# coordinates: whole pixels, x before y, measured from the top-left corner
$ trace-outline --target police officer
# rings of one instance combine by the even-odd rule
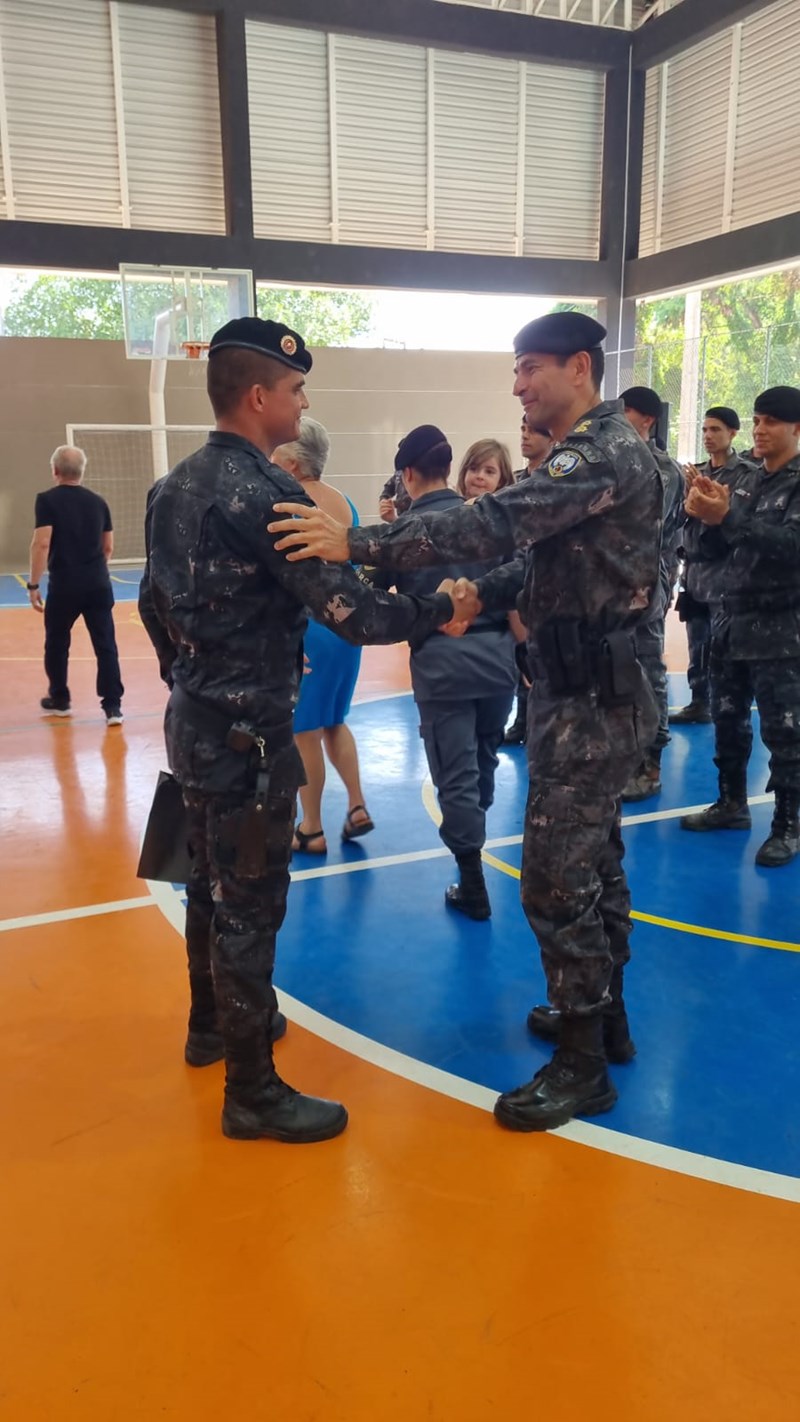
[[[671,724],[707,724],[711,722],[709,671],[711,604],[716,600],[718,583],[722,565],[719,559],[710,560],[703,555],[703,525],[699,520],[689,518],[682,512],[680,537],[684,567],[682,586],[676,604],[680,620],[686,625],[689,654],[688,679],[691,696],[689,704],[669,716]],[[686,465],[686,489],[690,489],[699,473],[730,484],[741,459],[733,445],[735,434],[740,430],[740,418],[732,407],[712,406],[706,411],[702,428],[703,443],[708,457],[701,465]]]
[[[331,568],[317,562],[292,568],[276,551],[266,531],[276,500],[291,498],[302,508],[314,507],[297,482],[269,460],[273,448],[298,438],[300,415],[308,406],[303,384],[313,361],[300,336],[282,324],[246,317],[226,324],[210,342],[207,383],[217,427],[203,448],[176,466],[157,488],[148,508],[149,559],[140,610],[172,688],[165,724],[168,758],[189,810],[194,868],[189,884],[186,929],[192,1002],[186,1056],[199,1064],[226,1057],[226,1080],[222,1127],[226,1136],[312,1142],[338,1135],[348,1122],[344,1106],[297,1093],[279,1079],[271,1061],[277,1007],[272,982],[276,934],[284,918],[296,795],[303,767],[293,741],[292,714],[298,691],[306,606],[320,622],[351,642],[393,641],[430,631],[453,616],[450,597],[398,598],[364,587],[351,568]],[[174,647],[169,665],[164,633]]]
[[[485,816],[493,801],[497,752],[512,702],[517,676],[515,644],[505,612],[481,614],[461,639],[435,635],[411,641],[410,669],[413,691],[420,718],[420,731],[442,814],[439,835],[456,859],[460,878],[445,891],[445,904],[475,920],[488,920],[492,911],[482,869],[481,851],[485,840]],[[403,482],[411,500],[410,512],[425,515],[460,507],[464,500],[448,483],[453,451],[442,430],[431,424],[413,429],[399,444],[395,462],[403,474]],[[444,568],[424,568],[392,573],[375,571],[372,575],[380,586],[396,586],[401,593],[421,595],[435,590],[443,572],[450,579],[481,577],[498,561],[454,560]]]
[[[553,438],[549,430],[529,424],[527,416],[522,416],[520,441],[521,452],[526,461],[525,466],[514,473],[514,479],[518,482],[531,476],[549,457],[553,448]],[[527,706],[529,683],[526,673],[526,661],[523,644],[518,644],[518,659],[522,664],[518,681],[516,714],[513,721],[504,734],[503,745],[523,745],[526,739],[527,727]]]
[[[664,409],[659,395],[650,387],[638,386],[624,391],[621,396],[626,417],[651,450],[662,476],[664,492],[664,509],[660,569],[660,597],[637,630],[637,646],[639,658],[652,688],[659,710],[659,726],[654,742],[648,747],[642,762],[623,791],[623,802],[640,802],[661,792],[661,762],[664,748],[669,742],[669,703],[666,665],[664,660],[665,616],[671,600],[677,572],[677,549],[680,519],[683,511],[684,480],[680,467],[657,443],[657,429]]]
[[[430,514],[410,513],[395,524],[347,530],[292,502],[275,511],[299,516],[305,522],[277,521],[270,526],[291,559],[313,556],[407,568],[498,556],[529,545],[522,574],[517,560],[454,590],[458,619],[467,621],[479,612],[508,610],[519,593],[518,610],[528,630],[533,679],[529,708],[528,749],[531,782],[525,819],[521,890],[523,907],[540,944],[553,1013],[546,1014],[545,1030],[560,1042],[553,1058],[528,1084],[500,1096],[494,1111],[499,1122],[513,1130],[530,1131],[559,1126],[574,1116],[610,1110],[617,1096],[607,1072],[607,1049],[620,1061],[633,1055],[623,1000],[623,966],[629,957],[630,901],[623,866],[618,797],[656,731],[657,717],[652,693],[636,657],[635,630],[658,594],[663,495],[655,458],[624,417],[620,402],[600,402],[605,328],[580,313],[555,313],[531,322],[517,335],[515,391],[532,421],[554,431],[555,452],[537,475],[469,506]]]
[[[747,800],[747,766],[752,746],[751,701],[756,697],[762,738],[771,755],[768,788],[775,791],[775,807],[770,836],[756,853],[756,864],[779,868],[796,856],[800,842],[800,542],[800,389],[779,385],[760,394],[754,403],[754,448],[759,465],[739,464],[733,488],[707,476],[698,476],[686,499],[687,512],[707,525],[703,537],[709,548],[718,547],[724,554],[721,603],[711,628],[711,687],[719,786],[719,800],[702,812],[683,817],[681,827],[694,831],[750,828],[751,821]]]
[[[513,473],[516,482],[528,477],[548,459],[553,447],[553,439],[551,433],[547,430],[529,423],[527,416],[523,415],[520,432],[520,445],[521,453],[526,462],[524,466]]]

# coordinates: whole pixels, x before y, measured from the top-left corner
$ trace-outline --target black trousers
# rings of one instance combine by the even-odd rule
[[[68,705],[70,701],[68,682],[68,663],[72,627],[79,617],[83,617],[97,660],[96,690],[104,709],[119,705],[124,694],[112,613],[114,602],[111,584],[86,590],[49,589],[44,612],[45,634],[44,664],[49,683],[49,693],[53,700]]]

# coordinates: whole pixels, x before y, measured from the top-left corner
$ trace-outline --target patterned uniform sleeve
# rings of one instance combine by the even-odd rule
[[[719,528],[729,546],[747,545],[757,551],[762,557],[780,562],[797,563],[800,559],[800,485],[789,499],[782,523],[775,523],[760,515],[758,508],[752,511],[742,504],[732,501],[731,508]]]
[[[455,560],[478,560],[507,555],[603,513],[615,504],[619,492],[615,473],[600,451],[590,442],[576,440],[561,448],[542,469],[542,476],[507,487],[496,495],[485,495],[474,504],[457,507],[451,511],[411,512],[395,523],[361,527],[348,531],[349,545],[353,561],[386,568],[426,567]]]
[[[150,568],[150,548],[153,504],[161,481],[157,481],[148,492],[146,504],[145,525],[145,538],[146,560],[139,591],[138,604],[139,615],[158,658],[161,677],[168,685],[172,684],[171,670],[176,653],[176,649],[158,616],[151,589]]]
[[[478,594],[485,610],[489,612],[499,612],[508,611],[516,607],[517,600],[523,588],[525,579],[525,556],[521,552],[510,561],[499,566],[477,581]]]
[[[282,500],[312,503],[305,493],[300,495],[295,481],[271,465],[264,503],[255,519],[251,508],[228,510],[228,517],[234,517],[237,536],[244,536],[259,559],[278,582],[311,612],[314,619],[353,645],[392,643],[412,638],[421,640],[453,618],[453,605],[447,593],[419,598],[391,593],[369,586],[358,577],[351,566],[327,563],[315,558],[292,564],[274,548],[274,537],[266,532],[266,526],[274,517],[273,504]]]

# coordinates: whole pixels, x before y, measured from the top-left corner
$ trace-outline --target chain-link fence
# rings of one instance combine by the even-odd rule
[[[752,445],[752,403],[759,392],[773,385],[800,385],[800,323],[789,323],[762,328],[713,333],[687,341],[678,336],[665,336],[656,343],[619,352],[619,391],[631,385],[651,385],[670,406],[669,449],[681,462],[703,456],[701,431],[705,410],[712,405],[732,406],[741,417],[742,431],[736,445],[745,450]]]

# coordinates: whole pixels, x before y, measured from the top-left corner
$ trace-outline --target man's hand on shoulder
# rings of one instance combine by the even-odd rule
[[[275,544],[275,549],[286,553],[287,561],[293,562],[315,557],[331,562],[342,563],[347,562],[350,556],[347,529],[318,507],[286,502],[274,504],[274,512],[289,517],[267,524],[267,532],[282,535]]]

